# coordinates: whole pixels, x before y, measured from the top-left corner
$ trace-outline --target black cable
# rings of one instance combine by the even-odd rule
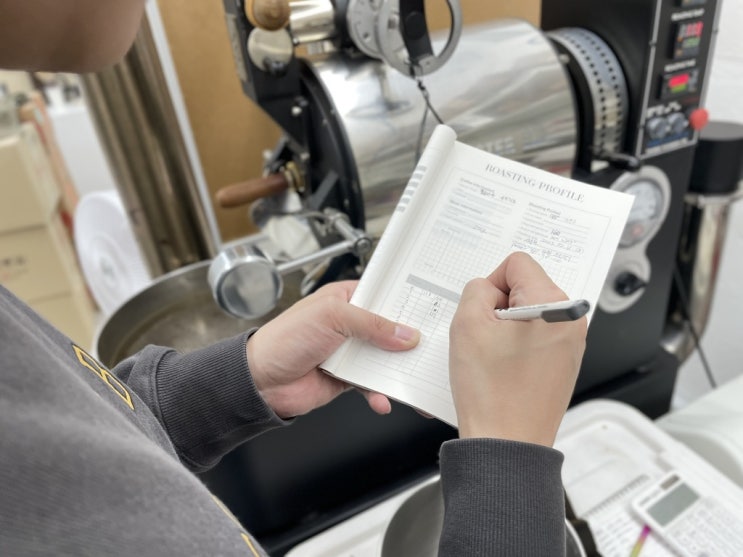
[[[677,263],[674,267],[674,280],[678,293],[681,302],[680,307],[683,319],[686,321],[693,339],[695,348],[698,352],[704,370],[712,389],[717,389],[717,383],[712,374],[712,372],[701,344],[701,339],[694,325],[690,316],[688,299]]]
[[[427,116],[429,111],[433,114],[439,124],[443,124],[444,123],[430,102],[430,96],[425,86],[420,78],[416,77],[416,82],[425,102],[425,105],[422,119],[419,128],[418,138],[416,143],[415,160],[416,164],[420,157],[424,132]]]
[[[420,78],[416,76],[416,82],[421,93],[428,108],[434,116],[439,124],[443,124],[444,123],[432,105],[430,101],[430,97],[427,89]]]
[[[415,163],[417,164],[421,154],[422,144],[425,126],[428,112],[429,112],[429,108],[424,106],[423,116],[420,124],[419,129],[416,145],[415,156]]]

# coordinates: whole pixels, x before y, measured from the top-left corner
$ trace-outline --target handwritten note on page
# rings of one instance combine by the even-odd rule
[[[448,375],[448,330],[463,287],[472,278],[486,276],[509,254],[517,250],[531,254],[570,298],[586,298],[594,309],[634,199],[629,195],[571,180],[493,155],[458,142],[452,129],[438,125],[376,249],[351,302],[393,320],[411,325],[421,330],[421,342],[413,351],[398,353],[387,352],[353,339],[347,341],[322,367],[345,381],[385,394],[457,426]]]

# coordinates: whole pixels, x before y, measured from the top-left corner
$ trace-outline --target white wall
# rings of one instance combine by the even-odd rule
[[[708,324],[702,336],[702,347],[714,375],[719,385],[743,373],[743,290],[740,286],[743,282],[743,200],[731,205],[727,235],[723,250],[716,289]],[[711,119],[743,123],[743,17],[743,0],[722,0],[720,19],[720,28],[708,85],[706,105]],[[696,352],[682,366],[679,376],[674,404],[678,406],[690,401],[710,389],[699,357]]]
[[[743,122],[743,103],[740,98],[743,91],[743,35],[741,31],[743,27],[743,0],[722,0],[722,4],[719,22],[720,29],[714,54],[711,76],[707,93],[707,106],[713,119],[722,119]]]
[[[17,93],[26,93],[32,91],[34,88],[33,84],[28,73],[25,72],[4,70],[0,69],[0,83],[3,83],[7,87],[9,92],[16,94]]]

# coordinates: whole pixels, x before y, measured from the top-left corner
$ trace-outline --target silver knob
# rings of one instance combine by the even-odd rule
[[[207,277],[214,299],[220,307],[233,316],[245,319],[254,319],[264,316],[275,307],[283,292],[283,280],[275,264],[253,244],[241,244],[224,249],[212,262],[209,268]]]
[[[668,135],[669,129],[669,124],[665,117],[657,116],[659,117],[654,117],[648,120],[645,127],[649,138],[655,140],[662,139]]]
[[[689,122],[684,114],[678,112],[674,112],[667,117],[668,125],[670,131],[670,135],[679,135],[683,133],[689,126]]]

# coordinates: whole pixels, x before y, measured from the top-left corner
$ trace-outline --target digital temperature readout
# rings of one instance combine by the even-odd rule
[[[673,58],[676,59],[695,56],[700,52],[701,40],[704,26],[704,22],[700,20],[685,22],[678,25],[673,50]]]
[[[698,69],[675,73],[663,76],[661,90],[661,98],[665,99],[685,94],[697,92],[698,86]]]

